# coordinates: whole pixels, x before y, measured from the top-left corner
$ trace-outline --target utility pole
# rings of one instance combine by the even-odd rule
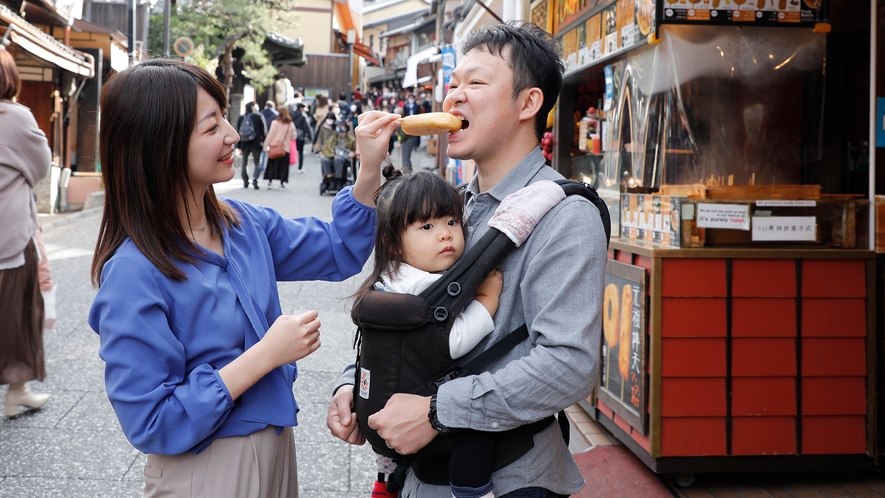
[[[163,51],[164,57],[168,58],[170,55],[170,24],[171,6],[172,0],[164,0],[164,24],[163,47]]]
[[[135,55],[135,43],[136,21],[136,0],[130,0],[127,2],[128,6],[128,31],[127,35],[128,55],[130,64],[134,63]]]

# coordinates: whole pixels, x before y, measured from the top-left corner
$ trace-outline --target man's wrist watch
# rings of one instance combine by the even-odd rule
[[[435,430],[442,434],[448,434],[456,431],[456,429],[445,426],[439,421],[437,414],[437,395],[433,394],[430,399],[430,406],[428,416],[430,423],[431,427]]]

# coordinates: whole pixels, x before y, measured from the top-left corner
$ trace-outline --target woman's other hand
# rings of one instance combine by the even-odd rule
[[[316,351],[321,346],[319,329],[321,324],[316,309],[299,315],[281,315],[273,324],[263,338],[261,342],[268,341],[269,349],[276,359],[277,366],[297,361]]]
[[[319,331],[320,325],[317,311],[313,310],[299,315],[284,315],[279,317],[270,328],[262,339],[229,364],[217,371],[234,401],[238,398],[249,388],[269,372],[282,365],[294,362],[307,356],[320,347]]]

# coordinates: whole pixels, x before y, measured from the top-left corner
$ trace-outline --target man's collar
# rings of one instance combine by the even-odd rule
[[[512,168],[500,182],[487,191],[491,196],[500,202],[508,195],[526,186],[528,183],[527,179],[534,178],[540,170],[546,165],[540,147],[536,147],[525,156],[516,166]],[[471,197],[479,194],[478,176],[475,175],[473,179],[469,182],[465,195],[465,199],[469,201]]]

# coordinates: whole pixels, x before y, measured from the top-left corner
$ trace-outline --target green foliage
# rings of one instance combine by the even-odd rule
[[[220,55],[229,54],[236,47],[244,50],[245,54],[241,59],[244,73],[259,92],[272,83],[277,71],[272,65],[265,51],[261,46],[268,32],[279,32],[298,23],[301,17],[293,13],[297,0],[179,0],[170,19],[170,43],[182,35],[191,38],[196,46],[195,52],[187,59],[205,68],[214,74]],[[152,54],[163,54],[163,12],[151,15],[149,28],[148,49]]]

